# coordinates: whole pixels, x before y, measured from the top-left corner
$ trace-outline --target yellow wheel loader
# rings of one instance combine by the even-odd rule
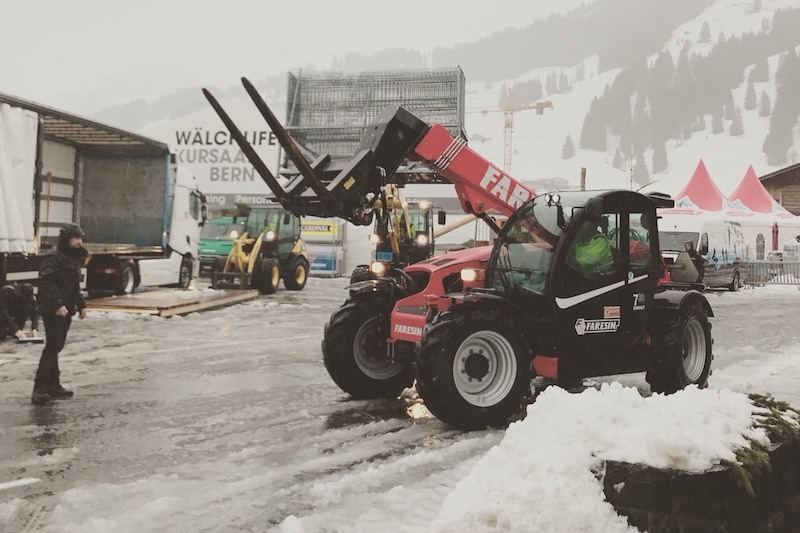
[[[287,211],[278,205],[252,208],[247,216],[242,235],[235,238],[232,248],[221,271],[212,271],[212,288],[217,289],[231,288],[238,289],[256,289],[262,294],[270,294],[276,291],[281,279],[288,290],[302,290],[306,284],[310,264],[305,244],[300,237],[300,220],[298,216]]]

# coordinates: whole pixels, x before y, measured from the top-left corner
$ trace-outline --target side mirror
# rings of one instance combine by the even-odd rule
[[[700,247],[699,252],[700,255],[707,255],[708,253],[708,246],[706,245],[704,245]]]
[[[444,210],[439,210],[437,214],[437,221],[439,225],[443,225],[446,224],[446,211]]]
[[[288,225],[290,223],[291,219],[291,214],[288,212],[287,211],[284,215],[283,222],[284,225]]]

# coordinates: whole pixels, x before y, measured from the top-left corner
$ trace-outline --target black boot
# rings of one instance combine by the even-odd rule
[[[41,387],[35,386],[32,393],[31,400],[32,404],[39,405],[45,405],[51,403],[54,399]]]
[[[64,399],[73,397],[73,391],[68,390],[63,387],[60,383],[56,383],[56,385],[50,388],[47,392],[48,396],[54,399]]]

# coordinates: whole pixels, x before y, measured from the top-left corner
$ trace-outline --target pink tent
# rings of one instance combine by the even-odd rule
[[[738,201],[755,212],[771,214],[781,218],[794,218],[794,216],[776,202],[763,186],[751,165],[737,188],[732,194],[730,198],[732,202]]]
[[[675,205],[675,209],[691,209],[711,211],[720,211],[727,207],[725,197],[712,180],[702,160],[700,160],[693,175],[687,184],[675,197],[676,200]]]

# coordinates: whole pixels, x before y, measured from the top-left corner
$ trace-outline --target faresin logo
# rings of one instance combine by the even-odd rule
[[[400,324],[396,324],[394,328],[394,332],[404,334],[416,336],[422,336],[422,327],[411,326]]]
[[[592,333],[613,333],[617,331],[619,326],[619,319],[586,320],[582,318],[578,318],[575,324],[575,330],[579,336]]]

